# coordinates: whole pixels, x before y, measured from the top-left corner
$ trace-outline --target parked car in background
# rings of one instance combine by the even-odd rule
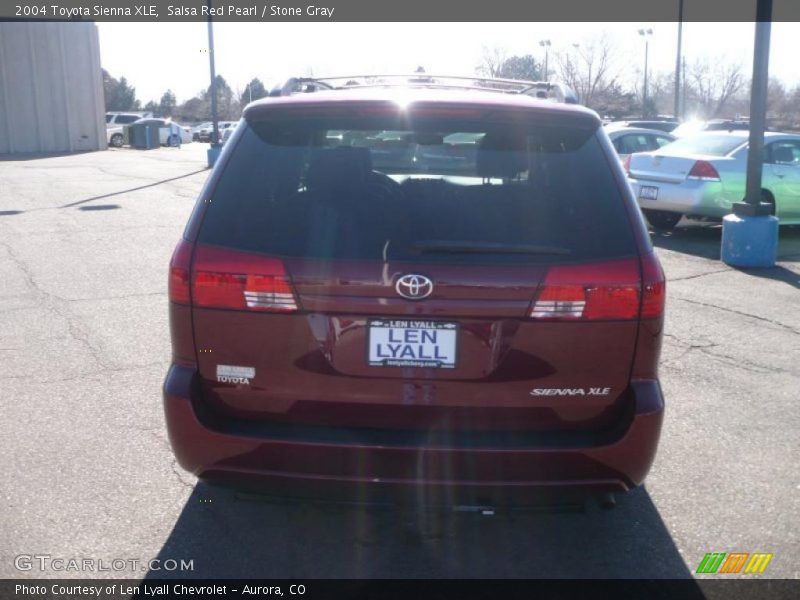
[[[229,127],[224,130],[224,131],[221,138],[220,145],[224,146],[227,142],[231,136],[235,129],[234,127]]]
[[[658,377],[665,293],[664,276],[624,174],[596,114],[585,107],[539,98],[535,83],[480,79],[468,83],[410,76],[407,83],[354,89],[325,80],[293,80],[275,96],[249,103],[233,140],[214,166],[168,268],[172,359],[164,384],[164,406],[170,442],[180,465],[205,480],[258,489],[272,495],[468,507],[539,503],[558,494],[601,497],[603,506],[613,505],[613,494],[641,485],[655,456],[665,406]],[[425,160],[408,160],[413,147],[426,151]]]
[[[674,141],[675,137],[668,133],[658,130],[630,127],[625,127],[619,126],[617,127],[607,126],[606,131],[621,161],[634,153],[656,150]]]
[[[144,118],[153,117],[153,113],[148,111],[139,111],[117,112],[107,112],[105,116],[106,122],[106,126],[112,126],[130,124],[140,119]]]
[[[666,119],[664,120],[633,120],[615,121],[605,124],[606,127],[622,128],[623,127],[638,128],[654,130],[670,133],[680,125],[679,121],[673,119],[673,120]]]
[[[672,133],[675,137],[683,137],[706,131],[748,131],[750,126],[748,120],[736,119],[713,119],[708,121],[694,120],[688,121],[673,130]]]
[[[357,143],[370,149],[370,154],[375,168],[379,169],[389,164],[395,166],[403,163],[409,168],[413,167],[417,146],[414,132],[402,131],[380,131],[378,132],[370,132],[368,136],[359,139]]]
[[[197,141],[204,142],[210,142],[213,134],[213,123],[207,123],[197,131]],[[219,131],[220,141],[226,129],[235,127],[238,121],[218,121],[218,133]]]
[[[107,112],[105,116],[106,121],[107,139],[108,145],[115,147],[122,147],[124,140],[124,126],[131,124],[141,119],[141,115],[137,113]]]
[[[122,147],[124,143],[124,128],[123,124],[118,126],[108,127],[106,128],[107,136],[107,141],[108,145],[118,148]]]
[[[212,127],[212,122],[204,122],[192,127],[192,135],[193,141],[200,141],[200,133],[207,130]]]
[[[159,141],[161,145],[176,146],[181,144],[185,134],[182,126],[168,119],[156,118],[150,118],[138,119],[134,124],[154,124],[159,126]]]
[[[683,216],[718,219],[730,213],[733,203],[744,200],[749,131],[714,131],[684,137],[656,151],[631,155],[624,164],[638,202],[650,224],[657,229],[668,230],[675,226]],[[762,179],[763,201],[770,203],[781,224],[800,224],[800,135],[770,132],[765,134],[764,165]]]
[[[180,128],[181,142],[182,144],[191,143],[193,139],[192,129],[188,126],[182,125],[173,121],[174,124]]]
[[[478,133],[454,133],[437,140],[426,141],[423,137],[417,147],[415,158],[421,168],[430,170],[434,172],[446,172],[450,173],[469,172],[474,171],[478,150],[485,135]]]

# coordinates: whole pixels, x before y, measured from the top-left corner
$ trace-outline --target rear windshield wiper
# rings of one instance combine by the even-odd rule
[[[424,241],[411,244],[412,250],[422,253],[475,254],[508,254],[555,255],[567,255],[571,253],[570,249],[556,246],[511,244],[458,241]]]

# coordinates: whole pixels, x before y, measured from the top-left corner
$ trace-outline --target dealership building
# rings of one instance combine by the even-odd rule
[[[103,87],[97,26],[92,22],[0,22],[0,154],[47,153],[75,152],[105,149],[107,145],[105,128]]]

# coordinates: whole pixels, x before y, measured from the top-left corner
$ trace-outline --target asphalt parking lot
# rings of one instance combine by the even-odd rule
[[[435,526],[422,528],[413,514],[385,509],[272,503],[253,497],[213,492],[176,466],[166,438],[161,407],[161,384],[170,358],[165,267],[205,178],[205,144],[140,152],[126,149],[79,155],[0,162],[0,419],[3,516],[0,520],[0,577],[143,577],[144,572],[83,573],[16,569],[15,557],[22,554],[103,559],[193,559],[193,577],[690,577],[706,552],[769,552],[775,554],[763,577],[800,578],[800,417],[800,227],[781,228],[780,265],[766,270],[735,270],[719,262],[720,228],[715,226],[691,226],[653,237],[669,280],[662,381],[668,405],[660,449],[646,486],[625,496],[614,511],[559,512],[431,515]]]

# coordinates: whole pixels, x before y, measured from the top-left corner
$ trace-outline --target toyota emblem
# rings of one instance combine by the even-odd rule
[[[433,284],[432,280],[425,276],[417,274],[407,274],[400,277],[397,281],[395,287],[398,294],[406,299],[415,300],[420,300],[429,296],[433,291]]]

